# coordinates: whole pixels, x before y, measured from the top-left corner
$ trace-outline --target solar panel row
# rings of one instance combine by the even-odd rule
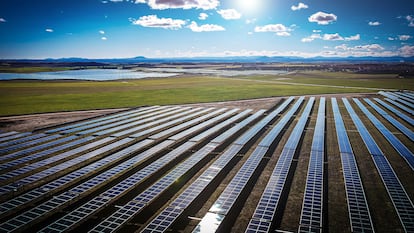
[[[405,231],[410,232],[414,232],[414,207],[404,188],[401,184],[399,180],[387,159],[382,152],[360,119],[351,106],[346,98],[342,98],[345,105],[365,144],[369,151],[384,184],[397,212]]]
[[[43,137],[33,140],[20,143],[19,144],[0,149],[0,154],[4,154],[4,155],[14,151],[21,150],[26,149],[24,148],[35,146],[33,145],[39,144],[56,139],[61,137],[61,135],[49,135],[44,137]]]
[[[380,92],[378,93],[393,100],[401,103],[411,108],[412,109],[414,109],[414,104],[412,102],[408,101],[407,100],[407,99],[410,100],[410,99],[404,97],[399,96],[399,95],[392,92]]]
[[[115,141],[110,144],[87,153],[80,156],[41,171],[34,174],[18,180],[16,182],[0,187],[0,194],[4,195],[9,192],[15,192],[15,190],[25,190],[39,185],[47,182],[52,179],[57,178],[57,174],[64,174],[70,172],[74,170],[92,158],[97,156],[100,157],[105,153],[115,148],[123,145],[128,143],[132,141],[132,139],[127,138],[119,141]],[[109,141],[107,137],[101,140],[104,143]]]
[[[141,150],[154,142],[153,140],[144,140],[134,144],[120,151],[82,168],[77,170],[37,188],[14,198],[6,202],[0,204],[0,216],[7,216],[28,205],[36,202],[47,196],[53,195],[57,192],[83,179],[86,179],[92,175],[96,174],[124,159],[124,158]],[[139,164],[153,154],[159,150],[149,150],[126,161],[122,164],[120,166],[126,170],[131,169]],[[163,147],[160,143],[158,146]],[[119,169],[116,171],[120,171],[123,169]]]
[[[27,165],[9,172],[4,174],[0,175],[0,179],[1,183],[9,183],[24,176],[27,176],[35,172],[48,165],[54,164],[62,160],[66,160],[71,159],[85,151],[90,150],[96,147],[98,147],[112,140],[112,138],[105,138],[100,140],[99,140],[73,149],[37,162]]]
[[[0,139],[4,139],[2,138],[13,135],[19,133],[15,131],[11,131],[9,132],[0,132]]]
[[[299,232],[322,232],[323,222],[323,199],[324,177],[324,164],[325,130],[325,98],[321,96],[319,103],[318,113],[311,147],[305,191],[300,220]]]
[[[91,134],[95,133],[118,126],[129,123],[133,122],[133,124],[142,124],[148,122],[154,121],[155,119],[159,119],[164,120],[163,117],[177,113],[185,110],[189,110],[190,108],[189,107],[185,108],[181,108],[177,107],[172,109],[167,109],[163,111],[165,113],[160,114],[156,114],[155,116],[147,118],[141,119],[141,117],[136,117],[134,118],[121,121],[117,121],[113,123],[104,125],[98,127],[94,127],[89,129],[78,132],[76,134],[80,135]],[[139,121],[137,122],[134,121]]]
[[[408,116],[405,114],[404,114],[398,110],[381,100],[377,98],[374,98],[375,102],[376,101],[383,106],[400,118],[402,119],[411,125],[414,126],[414,120],[413,118]]]
[[[407,107],[402,104],[399,103],[393,100],[386,98],[385,99],[385,100],[397,107],[406,112],[412,114],[410,115],[414,115],[414,110]]]
[[[336,98],[331,98],[332,108],[334,114],[334,118],[337,138],[341,160],[347,200],[350,224],[352,232],[374,232],[372,221],[366,197],[354,154],[346,130],[337,102]]]
[[[201,111],[202,115],[200,117],[198,112],[183,117],[178,119],[172,120],[162,124],[159,124],[162,122],[158,122],[155,124],[151,123],[150,128],[146,127],[150,124],[148,124],[144,127],[137,127],[126,130],[112,135],[114,137],[118,137],[127,135],[133,138],[139,138],[147,134],[151,133],[155,133],[164,128],[168,128],[177,124],[180,124],[170,129],[164,129],[169,132],[161,136],[158,134],[152,135],[150,138],[159,139],[175,132],[182,130],[182,129],[203,121],[206,119],[210,118],[225,111],[227,109],[220,109],[204,114],[205,110]],[[149,128],[139,132],[135,132],[139,129],[146,129],[144,128]],[[189,122],[185,120],[192,119]],[[191,119],[197,116],[198,116],[197,118]]]
[[[298,121],[288,139],[281,153],[273,171],[272,172],[264,191],[257,205],[254,213],[247,227],[246,232],[267,232],[271,231],[273,220],[280,202],[281,195],[285,187],[286,180],[290,169],[293,158],[307,122],[315,100],[315,98],[311,97],[308,102]],[[320,202],[319,207],[323,204]]]
[[[3,159],[0,160],[7,160],[14,159],[16,160],[11,161],[7,163],[0,164],[0,171],[3,173],[5,170],[18,164],[20,164],[15,158],[20,157],[26,155],[30,155],[37,151],[51,147],[55,145],[63,143],[74,140],[75,139],[79,137],[77,137],[72,135],[72,136],[60,138],[57,140],[35,146],[22,150],[9,154],[1,158]],[[32,157],[29,157],[30,160],[33,160]],[[27,162],[28,160],[24,161]]]
[[[254,136],[263,128],[273,120],[277,115],[283,111],[294,98],[290,97],[281,105],[256,124],[241,136],[225,150],[215,162],[208,167],[206,171],[191,184],[175,199],[171,203],[168,207],[162,210],[162,212],[153,219],[150,224],[148,224],[144,230],[146,232],[152,232],[150,231],[159,232],[166,231],[180,216],[202,193],[207,187],[220,173],[240,151],[247,142],[251,141]],[[212,140],[220,139],[220,136]]]
[[[384,118],[389,122],[401,132],[413,141],[414,141],[414,133],[404,125],[402,124],[397,120],[389,114],[374,103],[369,99],[365,98],[364,97],[364,101],[367,103],[377,112]]]
[[[119,183],[65,216],[51,224],[42,230],[43,232],[58,231],[71,229],[81,222],[86,220],[89,216],[97,212],[109,204],[113,202],[129,191],[136,187],[146,179],[171,162],[180,155],[189,150],[201,139],[197,135],[182,145],[143,169],[125,179]],[[192,168],[216,148],[220,144],[214,143],[209,143],[177,166],[170,172],[159,180],[155,185],[149,188],[150,193],[161,191],[162,187],[175,182],[179,177],[185,174],[188,170]],[[251,110],[247,110],[231,118],[218,125],[221,129],[244,116]],[[210,120],[206,121],[210,124],[215,122],[237,111],[236,108]],[[212,134],[217,130],[207,130],[208,134]],[[186,135],[191,135],[194,131],[188,131]]]
[[[80,123],[71,124],[60,127],[59,127],[52,129],[46,131],[46,133],[54,133],[81,126],[98,122],[102,122],[107,120],[121,117],[127,115],[133,114],[138,112],[142,113],[142,112],[151,110],[157,108],[159,108],[159,106],[152,106],[150,107],[143,107],[136,110],[127,111],[125,112],[112,114],[108,116],[104,117],[98,117],[98,118],[80,122]]]
[[[142,129],[143,128],[149,128],[150,126],[159,124],[165,122],[172,124],[171,121],[175,120],[174,119],[178,122],[178,121],[182,121],[182,118],[187,119],[189,115],[193,113],[195,115],[200,115],[200,112],[206,112],[207,108],[201,111],[201,108],[195,108],[193,109],[189,109],[185,111],[184,110],[177,112],[171,112],[175,115],[170,115],[166,117],[162,117],[161,119],[153,121],[149,121],[148,123],[144,124],[137,124],[137,122],[133,122],[128,124],[121,125],[117,127],[112,127],[106,130],[99,131],[94,133],[94,135],[101,136],[99,135],[112,134],[116,132],[119,131],[123,133],[123,130],[128,129],[137,125],[140,125]]]
[[[8,228],[10,227],[14,229],[24,226],[15,219],[19,218],[26,218],[34,213],[31,212],[41,212],[40,208],[47,209],[49,210],[47,212],[43,212],[39,215],[38,213],[31,221],[38,221],[39,218],[50,214],[63,206],[67,205],[69,202],[73,202],[75,198],[80,198],[81,194],[85,195],[90,190],[94,188],[100,187],[110,180],[111,180],[111,177],[116,177],[120,175],[120,172],[125,172],[130,169],[134,167],[131,163],[131,161],[126,164],[121,164],[108,171],[101,174],[95,177],[88,182],[85,182],[82,187],[82,184],[63,194],[57,197],[60,197],[59,204],[52,200],[48,202],[42,203],[39,208],[36,208],[32,209],[32,211],[27,211],[5,223],[4,227]],[[159,144],[159,145],[148,150],[147,149],[147,153],[141,153],[141,163],[143,158],[146,159],[175,142],[171,140],[169,140]],[[71,195],[76,192],[75,196]],[[220,116],[215,118],[220,119]],[[128,140],[134,140],[129,138],[128,138]],[[214,121],[211,122],[213,125]]]
[[[354,98],[353,99],[353,100],[374,125],[390,143],[394,148],[400,155],[400,156],[404,158],[413,171],[414,169],[414,155],[397,137],[378,120],[358,99]]]
[[[227,186],[223,192],[220,195],[208,212],[194,230],[194,232],[199,232],[204,231],[207,227],[210,232],[214,232],[221,227],[221,225],[225,220],[226,216],[231,210],[236,202],[240,197],[246,185],[252,177],[269,148],[293,115],[299,108],[304,99],[302,96],[293,106],[262,140]]]
[[[4,142],[19,138],[27,136],[33,134],[29,132],[25,132],[27,133],[18,133],[10,135],[0,138],[0,142],[4,143]]]
[[[174,143],[174,141],[169,140],[159,143],[157,147],[153,147],[116,166],[66,191],[59,195],[55,196],[51,199],[39,204],[35,207],[26,211],[19,215],[1,224],[0,225],[0,230],[7,231],[23,230],[28,227],[28,224],[35,223],[48,216],[49,216],[58,211],[62,208],[78,200],[86,195],[93,190],[103,186],[115,178],[123,174],[155,154],[163,150]],[[60,178],[56,181],[62,180]]]
[[[29,141],[37,139],[43,137],[47,136],[46,134],[40,133],[38,134],[30,134],[27,136],[22,137],[9,141],[1,143],[0,142],[0,147],[8,147],[19,144]]]
[[[170,111],[170,110],[177,109],[177,107],[171,109],[163,107],[159,107],[161,108],[154,109],[149,112],[145,111],[144,114],[137,114],[129,115],[128,115],[103,121],[99,121],[94,123],[89,124],[89,122],[85,122],[88,124],[84,124],[80,126],[61,131],[60,133],[62,134],[66,134],[73,133],[81,131],[86,131],[87,129],[91,129],[97,127],[104,127],[105,125],[109,125],[114,124],[133,121],[135,120],[139,120],[151,117],[152,116]]]
[[[402,93],[399,92],[386,92],[398,98],[399,99],[406,101],[408,101],[406,102],[412,104],[410,105],[413,106],[412,103],[413,105],[414,101],[410,98],[406,97],[400,94]]]
[[[109,217],[103,221],[92,230],[92,232],[112,232],[120,228],[122,224],[123,224],[136,215],[146,206],[156,199],[160,194],[168,188],[182,176],[192,168],[200,161],[203,159],[217,147],[221,143],[213,142],[216,140],[213,140],[205,146],[196,152],[189,158],[175,168],[159,180],[119,209]],[[220,137],[222,142],[233,135],[228,132],[234,132],[236,128],[239,130],[264,113],[261,111],[255,114],[239,123],[232,128],[226,131],[216,138]],[[238,118],[251,110],[248,110],[238,115],[231,121],[227,120],[225,124],[220,124],[222,128],[238,119]],[[199,137],[197,136],[189,141],[199,141],[193,139]]]

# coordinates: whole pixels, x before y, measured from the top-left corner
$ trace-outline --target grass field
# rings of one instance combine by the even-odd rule
[[[364,75],[359,78],[354,75],[338,74],[326,74],[320,72],[308,74],[291,74],[287,76],[255,76],[236,78],[230,78],[199,76],[189,77],[99,82],[79,81],[0,81],[0,115],[15,115],[46,112],[68,111],[109,108],[134,107],[145,105],[159,105],[193,103],[235,100],[280,96],[340,93],[375,92],[379,90],[366,88],[399,88],[414,89],[414,79],[397,79],[389,75],[369,76]]]

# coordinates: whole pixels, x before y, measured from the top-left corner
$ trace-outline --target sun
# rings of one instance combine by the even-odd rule
[[[261,6],[261,0],[235,0],[237,8],[243,13],[246,14],[258,13],[256,12],[259,11],[259,10]]]

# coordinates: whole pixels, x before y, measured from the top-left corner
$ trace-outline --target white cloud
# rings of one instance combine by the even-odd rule
[[[378,44],[370,44],[368,45],[361,45],[353,47],[354,50],[359,50],[376,51],[380,51],[385,49],[380,45]]]
[[[373,22],[370,21],[368,24],[370,26],[377,26],[381,25],[381,23],[377,21]]]
[[[412,36],[408,35],[398,35],[398,39],[401,41],[406,41],[412,38]]]
[[[404,18],[408,21],[409,24],[407,25],[410,27],[414,27],[414,16],[410,15],[408,15]]]
[[[414,46],[404,45],[406,46],[401,47],[399,50],[401,56],[406,57],[410,57],[414,56]]]
[[[256,26],[254,30],[256,32],[273,32],[277,34],[275,35],[282,36],[289,36],[292,34],[288,33],[292,30],[281,24],[268,24],[270,25],[260,26]]]
[[[45,29],[45,31],[50,33],[53,32],[54,32],[54,30],[49,28]]]
[[[242,15],[237,10],[233,9],[228,9],[224,10],[220,10],[216,12],[221,15],[223,18],[227,20],[240,19]]]
[[[300,41],[305,42],[311,42],[316,39],[320,39],[328,41],[351,41],[360,40],[360,34],[356,34],[356,35],[348,37],[344,37],[339,34],[340,33],[330,34],[324,34],[323,36],[319,35],[321,34],[315,33],[310,36],[301,39],[303,40]]]
[[[345,37],[345,41],[351,41],[360,40],[360,34],[356,34],[356,35],[348,37]]]
[[[0,18],[0,23],[8,22],[4,19],[4,18]]]
[[[304,38],[300,41],[305,42],[311,42],[316,39],[320,39],[322,38],[320,34],[312,34],[311,36]]]
[[[333,34],[324,34],[323,38],[322,39],[324,40],[331,41],[344,40],[344,38],[337,33]]]
[[[147,16],[143,16],[138,19],[130,19],[131,23],[135,25],[139,25],[145,27],[160,28],[176,30],[182,28],[182,26],[186,24],[184,20],[168,18],[159,18],[155,15],[149,15]]]
[[[308,7],[309,6],[305,4],[300,2],[297,6],[293,5],[291,6],[291,10],[295,11],[303,9],[307,9]]]
[[[314,30],[311,32],[315,33],[319,33],[323,31],[321,30]]]
[[[392,37],[388,37],[388,40],[393,41],[396,39]]]
[[[142,3],[146,3],[146,0],[135,0],[136,5],[137,4]]]
[[[168,9],[189,9],[193,8],[206,10],[215,9],[216,9],[219,4],[220,4],[219,0],[146,0],[148,1],[138,0],[140,1],[136,1],[136,3],[146,3],[153,9],[157,9],[161,10]]]
[[[107,40],[107,37],[101,37],[101,40],[105,40],[103,41]]]
[[[315,22],[321,25],[328,25],[328,24],[333,22],[337,20],[337,16],[334,14],[330,13],[330,14],[323,12],[318,12],[312,15],[308,18],[309,22]]]
[[[104,33],[105,35],[105,31],[101,30],[98,32],[103,35]]]
[[[206,20],[208,18],[208,14],[204,13],[200,13],[198,18],[201,20]]]
[[[204,32],[221,31],[225,31],[225,28],[219,25],[209,24],[199,25],[198,26],[196,22],[192,21],[190,25],[188,26],[186,26],[194,32]]]

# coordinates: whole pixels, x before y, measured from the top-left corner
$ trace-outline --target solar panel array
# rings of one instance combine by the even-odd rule
[[[358,99],[354,98],[353,100],[374,125],[383,135],[390,143],[399,154],[402,156],[414,171],[414,155],[397,137],[378,120]]]
[[[28,231],[45,232],[82,231],[99,232],[132,231],[153,232],[182,231],[183,224],[192,221],[185,231],[203,232],[230,231],[230,227],[238,225],[235,220],[250,196],[250,191],[256,190],[254,183],[265,174],[270,175],[260,189],[262,193],[257,193],[256,208],[245,212],[244,222],[236,231],[257,232],[266,232],[278,230],[280,222],[275,216],[283,216],[288,210],[280,208],[282,197],[291,191],[292,177],[297,171],[296,166],[291,166],[298,155],[298,147],[305,135],[309,135],[311,146],[298,157],[309,156],[308,171],[302,175],[307,180],[303,187],[303,202],[298,212],[296,230],[300,232],[321,232],[328,228],[324,213],[327,185],[324,161],[325,156],[330,156],[325,149],[332,140],[324,138],[327,131],[336,130],[344,177],[350,224],[353,232],[373,232],[375,223],[371,219],[370,211],[352,147],[336,99],[331,99],[332,109],[326,109],[326,99],[320,96],[318,111],[312,111],[316,99],[312,97],[290,97],[282,101],[271,110],[261,110],[180,106],[153,106],[134,109],[27,133],[23,132],[0,132],[0,232]],[[413,103],[414,95],[410,93],[396,93],[382,92],[384,96],[392,98],[387,105],[382,99],[364,99],[365,105],[357,98],[351,103],[343,101],[363,139],[376,166],[405,231],[413,231],[414,208],[410,199],[380,148],[364,127],[358,117],[364,117],[374,125],[395,149],[395,153],[406,159],[407,164],[401,164],[412,171],[412,146],[403,143],[413,139],[413,128],[409,126],[413,109],[408,103]],[[397,136],[384,126],[386,120],[403,134]],[[335,129],[326,128],[325,122],[333,114]],[[315,117],[315,127],[304,130],[311,117]],[[264,166],[270,157],[274,157],[276,165]],[[282,145],[278,140],[284,132],[288,140]],[[361,113],[356,114],[350,105],[360,108]],[[272,152],[277,148],[282,151],[279,156]],[[166,200],[173,192],[177,192],[171,200]],[[213,195],[220,184],[221,189]]]
[[[414,206],[408,195],[387,159],[358,116],[355,112],[350,104],[346,98],[343,98],[343,101],[347,110],[350,115],[360,134],[373,160],[385,186],[397,212],[401,222],[404,228],[407,232],[414,232]]]
[[[347,200],[350,224],[352,232],[374,232],[372,221],[367,201],[365,193],[355,157],[347,133],[336,99],[332,98],[331,100],[332,104],[332,109],[334,114],[334,118],[337,138],[341,160]]]
[[[299,232],[322,232],[323,226],[323,206],[324,172],[325,132],[325,115],[326,101],[324,97],[321,97],[319,104],[317,118],[312,143],[306,183],[301,215],[300,222]]]
[[[284,189],[289,170],[298,145],[303,133],[313,106],[315,98],[311,97],[308,102],[298,121],[288,139],[280,155],[277,163],[273,171],[265,188],[254,213],[247,227],[246,232],[267,232],[271,231],[275,214],[277,210],[282,193]]]

